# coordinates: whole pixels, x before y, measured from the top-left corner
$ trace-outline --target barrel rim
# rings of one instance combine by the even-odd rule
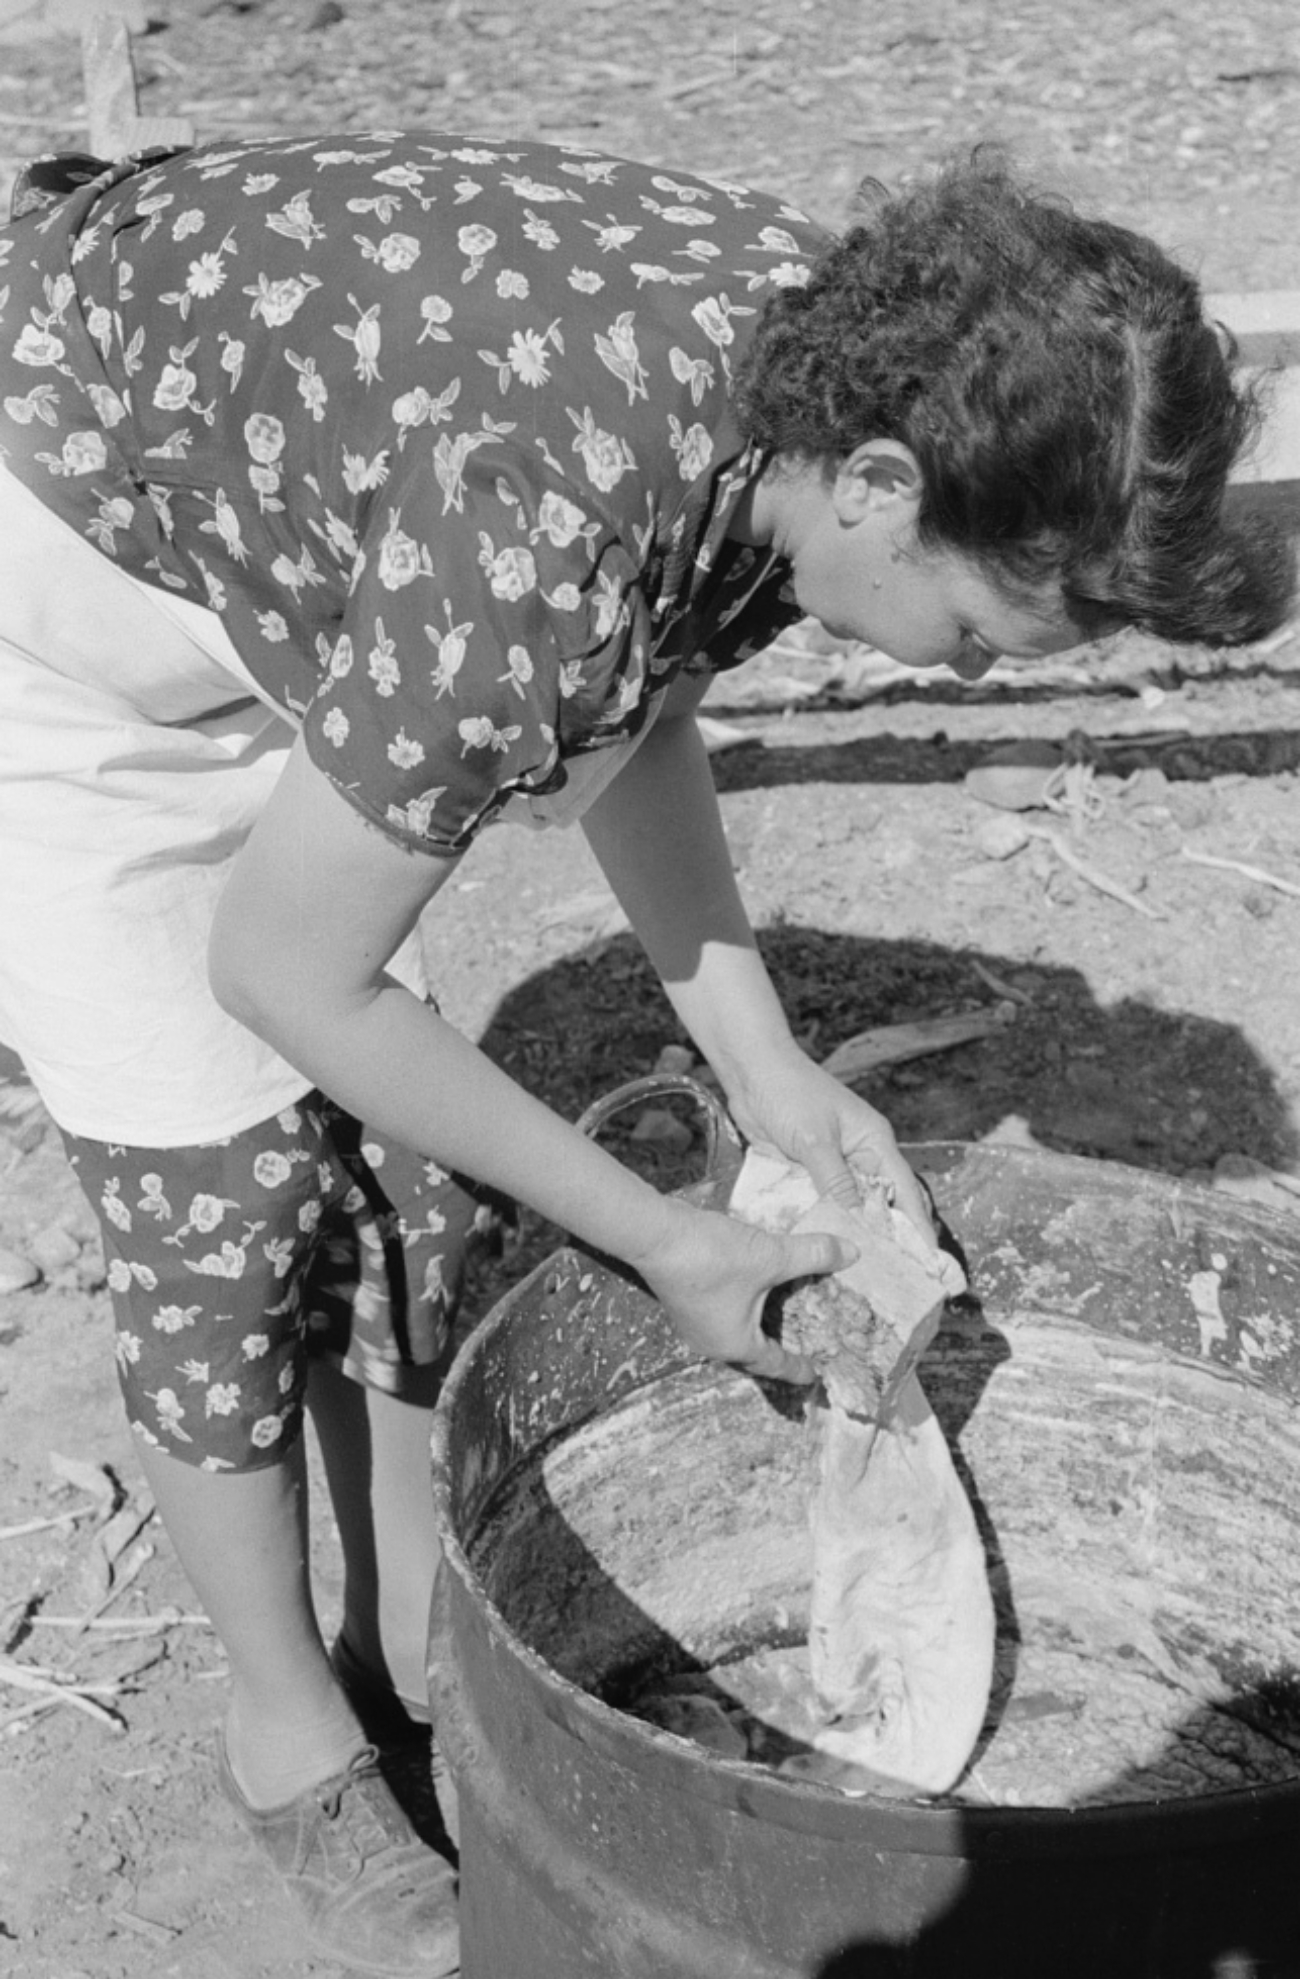
[[[559,1673],[509,1625],[473,1568],[453,1522],[449,1445],[457,1404],[476,1359],[512,1324],[516,1311],[566,1254],[582,1255],[563,1245],[522,1279],[471,1331],[455,1357],[434,1411],[431,1436],[432,1483],[442,1571],[455,1573],[465,1599],[541,1693],[547,1718],[586,1745],[602,1749],[627,1764],[652,1762],[674,1788],[696,1799],[733,1807],[796,1830],[860,1839],[864,1817],[870,1816],[873,1843],[916,1855],[1051,1854],[1060,1849],[1132,1853],[1211,1844],[1221,1830],[1267,1829],[1296,1820],[1300,1804],[1300,1782],[1242,1788],[1222,1793],[1078,1807],[1010,1806],[947,1801],[929,1803],[877,1794],[848,1795],[818,1782],[786,1777],[745,1761],[708,1753],[692,1742],[617,1709]],[[1140,1176],[1145,1187],[1165,1183],[1171,1199],[1192,1197],[1300,1253],[1300,1233],[1281,1212],[1199,1185],[1113,1162],[994,1144],[940,1141],[904,1145],[904,1154],[936,1158],[920,1165],[945,1167],[975,1151],[1049,1174],[1082,1178],[1099,1169]],[[1197,1365],[1237,1376],[1243,1386],[1263,1386],[1258,1377],[1203,1361]],[[627,1393],[649,1385],[658,1375],[631,1382]],[[706,1365],[701,1355],[684,1365]]]

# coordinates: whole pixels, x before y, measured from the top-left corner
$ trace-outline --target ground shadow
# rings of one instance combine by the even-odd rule
[[[769,740],[730,749],[713,758],[714,779],[722,794],[814,782],[906,785],[955,783],[999,749],[1027,742],[1025,731],[1008,723],[1006,730],[958,740],[940,731],[925,735],[895,734],[880,722],[866,735],[836,741],[789,745]],[[1282,727],[1264,731],[1221,731],[1207,735],[1171,735],[1156,739],[1082,738],[1081,760],[1091,761],[1099,772],[1121,778],[1143,768],[1158,767],[1170,782],[1200,782],[1227,775],[1272,777],[1300,770],[1300,728]],[[1005,702],[1019,707],[1033,698],[1017,682],[1007,687]],[[936,689],[927,694],[927,706],[958,705],[958,696]]]
[[[917,941],[879,941],[786,923],[760,933],[758,942],[796,1036],[817,1059],[867,1027],[990,1003],[993,997],[974,965],[1029,986],[1013,1023],[976,1043],[872,1074],[856,1086],[908,1142],[977,1141],[994,1134],[1018,1134],[1056,1151],[1092,1156],[1177,1175],[1209,1171],[1222,1155],[1239,1152],[1275,1168],[1288,1166],[1297,1154],[1296,1130],[1272,1074],[1237,1028],[1191,1013],[1161,1010],[1136,998],[1101,1006],[1080,971]],[[484,1050],[525,1086],[570,1120],[615,1087],[652,1069],[664,1045],[685,1035],[635,938],[622,934],[536,972],[502,1000],[482,1039]],[[611,1125],[604,1138],[614,1152],[664,1189],[679,1188],[699,1171],[699,1133],[683,1149],[666,1140],[639,1139],[636,1114]],[[556,1231],[525,1214],[518,1246],[488,1274],[473,1303],[478,1312],[557,1242]]]

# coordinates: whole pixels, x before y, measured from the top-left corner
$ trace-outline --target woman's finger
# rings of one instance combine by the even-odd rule
[[[761,1335],[753,1353],[730,1363],[748,1374],[759,1378],[777,1380],[800,1386],[810,1386],[818,1379],[817,1374],[811,1362],[804,1357],[788,1351],[768,1335]]]
[[[809,1232],[789,1236],[784,1241],[785,1256],[780,1283],[812,1276],[820,1276],[844,1270],[861,1256],[858,1247],[847,1239],[825,1232]]]
[[[817,1151],[809,1155],[807,1167],[819,1197],[831,1200],[850,1212],[857,1208],[862,1200],[862,1186],[851,1168],[842,1156]]]

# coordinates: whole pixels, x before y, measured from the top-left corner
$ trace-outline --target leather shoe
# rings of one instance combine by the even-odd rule
[[[449,1862],[423,1844],[380,1773],[376,1748],[365,1747],[344,1771],[310,1788],[282,1806],[266,1810],[252,1808],[233,1777],[223,1739],[218,1738],[217,1769],[220,1788],[302,1909],[317,1948],[337,1963],[381,1979],[445,1979],[460,1969],[455,1874]]]
[[[333,1670],[358,1719],[365,1737],[378,1748],[381,1770],[421,1837],[437,1848],[454,1850],[459,1840],[458,1796],[446,1762],[430,1725],[428,1708],[398,1695],[384,1680],[371,1673],[340,1633],[329,1652]]]

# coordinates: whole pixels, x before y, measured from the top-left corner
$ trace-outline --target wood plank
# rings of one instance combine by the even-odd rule
[[[1242,359],[1252,365],[1300,364],[1300,290],[1209,294],[1206,298],[1207,310],[1212,319],[1223,322],[1236,338]]]
[[[193,126],[187,119],[140,117],[128,21],[121,13],[100,10],[87,15],[82,30],[82,55],[90,149],[98,157],[112,160],[153,145],[186,145],[194,142]]]

